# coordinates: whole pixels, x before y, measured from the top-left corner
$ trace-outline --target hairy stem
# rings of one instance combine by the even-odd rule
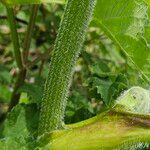
[[[70,85],[73,73],[74,67],[82,46],[84,41],[84,37],[93,12],[94,7],[96,0],[69,0],[66,7],[64,16],[60,26],[59,32],[57,37],[51,62],[50,66],[50,70],[48,76],[45,86],[45,89],[41,107],[41,109],[39,127],[39,135],[46,132],[52,131],[56,129],[62,128],[62,126],[66,104],[66,100],[68,95],[68,92]]]

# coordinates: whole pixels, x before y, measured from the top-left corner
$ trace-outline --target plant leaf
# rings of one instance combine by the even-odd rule
[[[140,87],[133,87],[123,93],[117,100],[116,102],[116,106],[123,106],[120,108],[124,110],[121,111],[124,111],[134,113],[150,115],[150,90],[147,90]]]
[[[16,149],[21,150],[19,149],[26,150],[30,147],[33,147],[30,149],[33,149],[34,144],[32,143],[35,139],[38,123],[38,116],[37,109],[36,105],[32,104],[33,105],[17,105],[8,115],[1,130],[2,137],[0,140],[0,146],[1,150],[6,150],[10,149],[14,150]]]
[[[11,82],[11,76],[9,72],[9,69],[3,65],[0,64],[0,81],[1,83],[5,83],[10,84]]]
[[[35,103],[39,104],[41,101],[43,95],[43,91],[44,87],[43,85],[39,85],[35,83],[33,84],[25,84],[19,89],[19,93],[20,92],[28,93],[27,94],[30,99],[30,102],[28,103]]]
[[[150,46],[150,18],[149,19],[147,23],[146,22],[145,33],[145,37],[148,43],[148,46]],[[148,11],[149,17],[150,15],[150,0],[146,0],[146,1],[148,5]]]
[[[24,4],[34,4],[49,3],[61,3],[61,4],[65,3],[65,0],[0,0],[7,6],[21,5]]]
[[[128,87],[126,78],[122,75],[121,74],[115,77],[117,78],[113,81],[112,82],[109,78],[109,80],[103,80],[96,77],[93,77],[92,80],[92,86],[96,88],[97,89],[97,93],[100,94],[102,99],[106,106],[112,107],[112,104],[113,106],[115,101],[122,91],[126,90],[127,88]]]
[[[146,42],[144,38],[143,38],[146,21],[148,20],[147,13],[147,6],[145,2],[141,0],[108,0],[110,1],[104,0],[99,0],[101,1],[97,1],[97,3],[94,16],[94,21],[98,27],[100,27],[117,45],[123,50],[130,60],[131,60],[144,76],[146,79],[150,81],[150,48],[148,47]]]

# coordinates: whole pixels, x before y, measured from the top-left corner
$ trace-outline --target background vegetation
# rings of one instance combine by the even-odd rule
[[[81,53],[75,68],[75,73],[73,79],[73,83],[69,95],[69,99],[67,105],[65,120],[66,123],[74,123],[91,117],[102,111],[104,109],[109,108],[115,99],[119,96],[121,92],[133,86],[137,85],[146,88],[148,87],[148,83],[143,80],[141,74],[133,67],[128,66],[130,62],[128,59],[116,45],[113,41],[108,38],[106,34],[91,23]],[[33,36],[29,53],[29,59],[27,67],[27,76],[23,85],[19,88],[19,92],[21,95],[19,102],[22,103],[35,103],[40,104],[42,96],[44,83],[48,73],[48,68],[53,48],[62,14],[64,10],[64,5],[58,4],[44,4],[40,5],[36,20],[35,28],[32,32]],[[0,72],[0,96],[1,116],[6,110],[10,101],[14,83],[15,83],[18,70],[14,58],[12,42],[10,38],[10,31],[7,19],[6,8],[0,3]],[[31,12],[31,6],[25,5],[27,6],[21,6],[15,7],[17,26],[19,34],[20,44],[22,47],[25,34]]]
[[[149,36],[150,30],[149,16],[150,14],[149,7],[150,5],[149,0],[98,0],[93,15],[92,21],[88,29],[83,46],[82,41],[85,33],[85,29],[88,24],[96,0],[71,0],[67,1],[67,6],[64,14],[64,6],[65,0],[55,0],[50,4],[41,4],[43,0],[0,0],[4,5],[0,4],[0,90],[0,148],[5,150],[10,149],[26,149],[30,150],[37,149],[55,149],[98,149],[101,147],[103,149],[149,149],[150,145],[150,114],[149,102],[150,68],[150,40]],[[73,65],[82,45],[82,50],[77,61],[76,66]],[[68,89],[71,78],[72,82],[70,89]],[[69,92],[69,98],[66,105],[68,90]],[[73,80],[71,76],[73,69],[74,73]],[[43,1],[48,3],[53,1],[50,0]],[[77,124],[69,124],[78,122]],[[55,2],[60,4],[54,4]],[[127,91],[123,94],[126,89]]]

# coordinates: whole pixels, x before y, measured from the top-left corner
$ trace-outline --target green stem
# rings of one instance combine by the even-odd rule
[[[9,110],[10,112],[12,108],[18,104],[20,97],[20,92],[19,94],[18,90],[24,83],[24,82],[26,75],[26,71],[23,67],[23,69],[19,70],[19,72],[17,76],[17,80],[16,80],[12,95],[11,96],[11,100],[9,106]]]
[[[64,117],[65,108],[66,106],[68,93],[73,73],[74,67],[84,41],[85,34],[91,18],[96,0],[68,0],[67,6],[66,7],[64,16],[60,26],[59,32],[56,41],[54,49],[54,53],[51,61],[49,74],[45,85],[45,89],[41,107],[41,109],[39,127],[39,135],[46,132],[53,131],[53,130],[62,128],[63,121]]]
[[[29,23],[25,37],[23,48],[23,59],[24,65],[26,65],[28,57],[29,50],[31,43],[32,36],[35,24],[35,22],[39,6],[40,5],[34,5],[33,7],[32,5],[31,15]]]
[[[20,96],[20,93],[18,93],[18,89],[24,84],[24,81],[26,77],[26,73],[27,71],[25,66],[22,62],[20,49],[18,35],[16,25],[14,13],[12,8],[7,8],[9,23],[10,21],[10,26],[12,37],[12,39],[14,47],[15,58],[17,63],[17,65],[19,69],[19,73],[18,73],[16,82],[14,88],[11,98],[11,101],[9,107],[9,111],[11,111],[11,110],[14,106],[18,104]],[[34,5],[32,8],[30,20],[28,28],[26,33],[25,38],[23,49],[23,60],[26,61],[27,61],[28,53],[31,43],[32,33],[35,23],[35,21],[37,14],[38,9],[38,5]]]
[[[24,71],[21,55],[19,41],[17,30],[17,28],[14,12],[13,8],[11,8],[7,7],[7,11],[8,17],[9,22],[11,31],[11,38],[13,43],[14,49],[14,54],[17,65],[18,69],[19,67],[19,72],[17,78],[14,88],[11,98],[11,101],[9,105],[9,111],[17,104],[20,96],[21,95],[17,93],[18,89],[22,84],[24,80],[23,79],[24,75]]]
[[[23,68],[23,66],[22,62],[20,48],[19,43],[18,32],[17,34],[16,20],[14,15],[14,11],[13,8],[11,8],[7,7],[7,11],[9,23],[11,31],[11,35],[14,48],[14,54],[17,65],[18,68],[21,69]]]

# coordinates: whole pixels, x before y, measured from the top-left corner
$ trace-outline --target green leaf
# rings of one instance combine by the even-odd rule
[[[2,85],[0,85],[0,102],[8,103],[10,100],[11,96],[11,92],[8,86]]]
[[[30,98],[30,102],[28,103],[38,103],[39,104],[41,102],[43,94],[43,90],[44,88],[43,84],[41,85],[40,85],[36,83],[32,84],[27,84],[27,83],[23,85],[19,90],[19,92],[22,92],[27,93],[28,97]]]
[[[148,46],[150,46],[150,21],[146,24],[145,31],[145,35],[144,35],[148,43]]]
[[[97,93],[100,94],[102,99],[106,106],[110,107],[109,108],[113,105],[114,105],[114,102],[120,94],[121,92],[127,89],[127,82],[126,78],[122,75],[121,74],[117,76],[116,77],[114,81],[109,80],[111,79],[103,80],[96,77],[92,78],[91,77],[92,82],[92,86],[97,89]]]
[[[150,7],[150,0],[145,0],[145,3],[146,1],[149,7]],[[150,14],[150,8],[148,10],[149,16]]]
[[[150,81],[150,50],[144,38],[143,38],[146,21],[148,20],[147,6],[145,2],[141,0],[108,0],[110,1],[104,0],[98,0],[97,3],[95,11],[94,20],[97,26],[101,28],[117,45],[121,48],[128,57],[135,65],[145,77],[146,79]]]
[[[38,126],[38,116],[37,109],[36,105],[32,105],[17,105],[8,115],[4,123],[3,128],[4,129],[1,129],[2,138],[0,140],[0,146],[2,150],[14,150],[16,149],[21,150],[26,150],[30,147],[34,146],[34,144],[32,142],[35,140],[37,128]]]
[[[107,80],[103,80],[96,78],[91,79],[93,80],[92,83],[93,81],[93,85],[91,85],[97,89],[97,93],[100,94],[103,101],[107,106],[109,100],[108,99],[108,92],[110,87],[112,83],[111,81]]]
[[[150,46],[150,18],[149,19],[149,20],[146,24],[145,31],[145,35],[144,35],[147,41],[149,46]],[[148,10],[149,18],[150,16],[150,0],[146,0],[146,1],[148,5]]]
[[[24,144],[22,144],[26,142],[24,140],[19,138],[20,139],[15,139],[15,140],[10,138],[6,138],[8,139],[2,140],[0,142],[0,146],[1,150],[17,150],[15,149],[20,150],[28,150],[27,146]]]
[[[99,76],[100,77],[106,77],[112,75],[112,73],[111,73],[109,68],[106,63],[105,63],[101,61],[99,63],[93,64],[90,66],[90,70],[92,74],[95,74]]]
[[[94,114],[94,110],[91,103],[88,100],[82,92],[74,91],[74,89],[71,93],[70,97],[68,99],[65,115],[65,123],[69,123],[78,122],[86,119],[93,116]]]
[[[14,137],[22,136],[27,137],[31,134],[30,131],[35,132],[33,129],[35,129],[37,125],[37,124],[32,123],[36,120],[35,119],[37,120],[37,115],[36,111],[37,111],[36,105],[17,105],[8,115],[4,125],[3,134],[4,136],[13,138]]]
[[[18,5],[27,4],[25,5],[30,4],[34,4],[49,3],[58,3],[62,4],[65,3],[65,0],[0,0],[7,6],[11,6]]]
[[[124,75],[120,74],[116,77],[116,78],[114,82],[113,82],[109,88],[108,93],[108,98],[107,96],[108,100],[108,104],[111,108],[112,106],[112,104],[113,106],[116,99],[117,99],[121,92],[122,92],[128,88],[128,83],[127,79]]]
[[[119,109],[120,109],[120,105],[123,112],[124,111],[134,113],[150,115],[150,90],[147,90],[140,87],[132,87],[132,88],[126,91],[117,99],[116,104],[116,108]]]
[[[3,65],[0,64],[0,81],[1,83],[5,83],[10,84],[11,82],[11,76],[9,72],[9,69]]]

